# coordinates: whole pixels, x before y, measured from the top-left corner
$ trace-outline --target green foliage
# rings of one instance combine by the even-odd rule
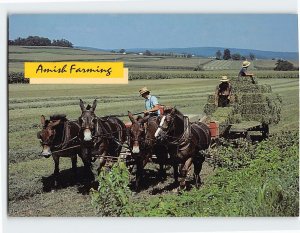
[[[147,56],[151,56],[152,55],[151,51],[147,50],[143,53],[143,54]]]
[[[24,77],[24,73],[20,72],[10,72],[8,75],[8,82],[9,84],[22,83],[29,83],[29,79],[28,79]]]
[[[114,164],[110,170],[102,169],[97,179],[99,183],[98,190],[91,189],[92,204],[95,208],[98,214],[102,216],[113,216],[128,215],[132,215],[132,212],[130,208],[129,201],[131,194],[131,192],[128,186],[129,184],[129,173],[126,166],[124,162],[119,162]]]
[[[231,54],[229,49],[225,49],[223,53],[223,59],[226,60],[232,59],[231,58]]]
[[[249,56],[250,60],[254,61],[253,60],[255,59],[255,55],[252,53],[250,53]]]
[[[69,41],[65,39],[55,40],[51,41],[50,39],[44,37],[34,36],[29,36],[26,38],[20,38],[20,37],[14,40],[9,40],[9,45],[28,46],[54,46],[69,47],[73,47],[73,44]]]
[[[125,49],[121,49],[120,48],[119,53],[125,53],[126,50]]]
[[[234,53],[236,54],[232,54],[231,58],[234,60],[241,60],[241,55],[238,53]]]
[[[228,150],[221,155],[223,157],[222,168],[217,168],[215,175],[209,178],[206,182],[205,186],[199,190],[193,189],[188,192],[184,192],[180,195],[168,195],[134,203],[135,216],[243,216],[299,216],[299,155],[298,143],[299,137],[298,132],[283,132],[255,146],[246,145],[244,142],[240,142],[235,146],[230,145]],[[242,156],[238,157],[228,155],[242,153]],[[238,159],[242,159],[245,163],[234,162]],[[247,151],[251,152],[248,156],[253,158],[245,158],[247,155]],[[233,165],[238,169],[227,169]],[[221,146],[220,151],[225,148]]]
[[[238,76],[236,72],[226,71],[203,71],[205,65],[200,65],[196,67],[194,73],[193,71],[144,71],[136,72],[138,71],[129,72],[129,80],[142,80],[147,79],[151,80],[162,79],[215,79],[219,79],[222,75],[226,75],[230,78]],[[281,73],[273,71],[269,72],[257,72],[256,75],[257,78],[271,79],[278,78],[298,78],[298,73],[293,71],[279,72]],[[200,72],[195,72],[196,71],[202,71]],[[219,60],[215,62],[220,62]]]
[[[236,170],[245,167],[249,165],[251,161],[255,158],[255,146],[248,140],[240,138],[232,141],[229,141],[220,139],[221,143],[216,150],[212,150],[212,151],[211,155],[213,159],[209,161],[211,162],[214,167],[220,167],[228,169],[230,171]]]
[[[216,53],[216,59],[219,60],[220,60],[222,56],[222,53],[219,49]]]

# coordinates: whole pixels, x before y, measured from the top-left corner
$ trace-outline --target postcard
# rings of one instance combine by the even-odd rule
[[[7,213],[9,217],[257,217],[299,217],[299,75],[298,14],[164,13],[24,13],[13,12],[8,14],[7,50],[7,107],[8,111],[7,198]]]

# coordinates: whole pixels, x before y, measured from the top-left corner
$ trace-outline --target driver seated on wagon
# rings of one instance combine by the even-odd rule
[[[144,87],[139,90],[140,97],[141,95],[145,100],[145,109],[144,114],[145,116],[149,115],[149,117],[152,116],[160,116],[161,114],[160,104],[159,104],[156,96],[150,95],[150,90],[147,89],[147,87]]]

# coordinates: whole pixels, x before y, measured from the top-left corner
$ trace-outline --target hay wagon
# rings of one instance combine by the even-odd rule
[[[257,83],[253,84],[249,79],[239,80],[234,77],[231,81],[233,92],[229,107],[217,107],[215,104],[215,97],[213,94],[208,96],[207,104],[205,105],[204,110],[206,117],[206,121],[210,128],[214,140],[220,137],[231,139],[242,137],[253,140],[260,140],[269,136],[269,124],[276,124],[280,121],[280,117],[282,100],[278,94],[272,93],[272,89],[270,85],[258,85]]]

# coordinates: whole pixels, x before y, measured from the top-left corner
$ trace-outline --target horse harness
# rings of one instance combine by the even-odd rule
[[[71,139],[70,126],[71,128],[69,119],[68,121],[67,119],[64,123],[62,141],[63,142],[53,147],[56,149],[51,153],[57,153],[80,147],[80,145],[75,145],[78,144],[79,142],[79,135],[77,135],[72,138]],[[74,123],[80,130],[80,128],[79,124],[75,121],[72,121],[72,123]],[[72,145],[73,143],[74,145]]]
[[[168,143],[170,144],[177,147],[177,151],[183,151],[187,149],[190,145],[191,141],[191,125],[187,116],[184,116],[184,120],[183,118],[184,124],[184,129],[182,135],[178,138],[171,142]]]

